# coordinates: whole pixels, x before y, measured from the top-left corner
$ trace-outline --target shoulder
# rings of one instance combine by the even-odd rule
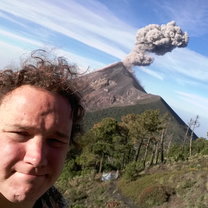
[[[34,207],[35,208],[63,208],[67,208],[67,203],[62,194],[53,186],[46,192],[46,193],[39,198]]]

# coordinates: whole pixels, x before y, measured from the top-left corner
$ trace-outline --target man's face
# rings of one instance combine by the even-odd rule
[[[60,174],[62,170],[68,147],[72,124],[72,119],[71,106],[62,96],[53,94],[47,91],[27,85],[25,85],[16,89],[5,96],[0,107],[0,190],[0,205],[3,198],[12,202],[19,203],[34,203],[55,181]]]

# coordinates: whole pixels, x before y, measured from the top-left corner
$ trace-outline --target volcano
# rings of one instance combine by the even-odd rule
[[[105,67],[101,69],[96,71],[79,77],[78,83],[78,87],[81,94],[83,98],[83,103],[86,109],[86,115],[83,123],[85,129],[89,129],[95,123],[100,121],[106,117],[113,117],[119,120],[122,116],[131,113],[141,113],[146,110],[153,109],[153,110],[157,109],[163,114],[168,114],[171,120],[170,125],[170,129],[169,133],[173,136],[175,141],[181,141],[184,137],[188,128],[184,121],[180,118],[177,114],[167,103],[161,96],[147,93],[136,78],[132,72],[128,71],[122,62],[118,62]],[[198,138],[194,133],[193,139]]]

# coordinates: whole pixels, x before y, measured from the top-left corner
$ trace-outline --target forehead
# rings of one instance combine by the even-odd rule
[[[9,93],[4,96],[1,103],[4,104],[8,102],[18,101],[18,102],[22,101],[33,100],[38,98],[39,100],[43,101],[48,99],[50,102],[58,104],[59,103],[64,103],[69,105],[69,109],[70,107],[70,105],[66,99],[61,95],[48,91],[44,89],[29,85],[24,85],[20,87],[19,87],[14,90],[9,92]]]
[[[50,111],[58,112],[58,113],[71,115],[71,106],[67,100],[62,96],[58,94],[53,93],[46,90],[28,85],[24,85],[8,93],[2,100],[0,107],[0,109],[5,108],[9,111],[13,109],[18,112],[19,111],[28,112],[33,111],[33,112],[37,111],[41,112]]]

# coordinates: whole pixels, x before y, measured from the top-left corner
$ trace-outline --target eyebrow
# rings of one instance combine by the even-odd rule
[[[23,130],[31,130],[35,129],[35,127],[29,126],[22,126],[18,124],[14,124],[10,125],[11,124],[7,125],[6,124],[6,128],[15,128]]]

